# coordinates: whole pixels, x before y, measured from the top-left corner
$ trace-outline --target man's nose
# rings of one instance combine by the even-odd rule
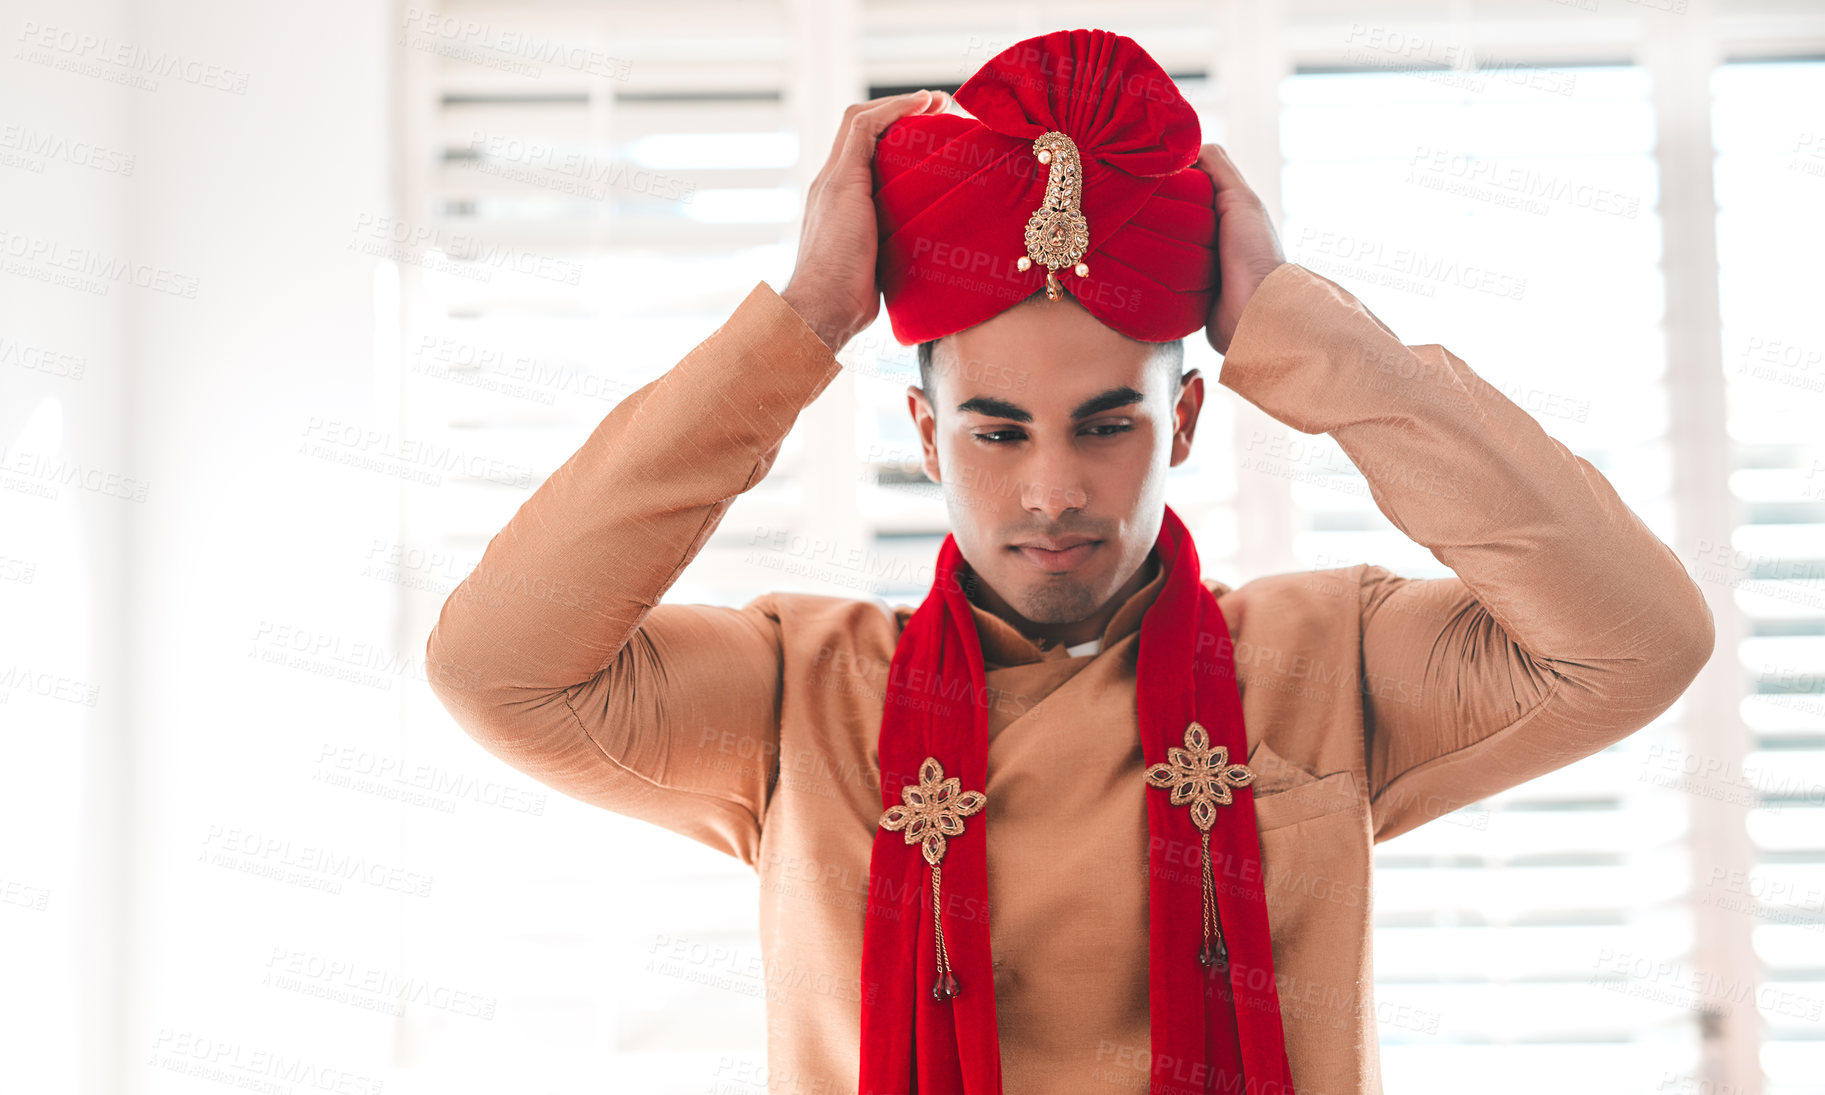
[[[1064,511],[1084,508],[1087,504],[1087,493],[1083,488],[1081,470],[1073,457],[1041,456],[1036,458],[1021,482],[1021,499],[1023,507],[1036,514],[1044,514],[1048,519],[1056,520]]]

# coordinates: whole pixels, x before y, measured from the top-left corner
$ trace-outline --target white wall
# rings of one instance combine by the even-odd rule
[[[8,2],[1,13],[0,122],[132,154],[130,175],[76,164],[64,153],[24,157],[43,169],[0,165],[0,229],[22,236],[129,261],[160,288],[98,278],[105,295],[0,270],[0,338],[81,358],[80,381],[0,361],[0,444],[11,444],[0,505],[0,604],[6,667],[26,663],[45,688],[8,687],[0,716],[0,883],[17,883],[0,910],[0,966],[25,970],[33,992],[0,992],[0,1053],[20,1091],[195,1091],[200,1054],[236,1078],[295,1062],[377,1080],[391,1052],[391,1017],[324,1003],[261,981],[278,953],[391,950],[389,902],[412,899],[355,881],[334,894],[250,872],[330,850],[396,866],[398,837],[389,815],[355,810],[311,785],[327,729],[393,740],[402,680],[350,684],[321,674],[404,646],[391,634],[394,587],[358,578],[366,550],[394,536],[397,481],[299,451],[313,420],[387,430],[394,403],[376,370],[375,260],[348,249],[357,218],[392,212],[389,5],[335,1],[310,5]],[[62,457],[145,484],[139,501],[65,484],[53,500],[30,492],[56,472],[19,475],[20,432],[44,396],[62,401]],[[288,627],[323,644],[298,669],[263,662]],[[93,706],[58,695],[56,677],[99,685]],[[249,853],[225,846],[236,829],[278,842]],[[135,62],[155,68],[142,86],[121,82]],[[39,418],[27,440],[55,437]]]
[[[122,675],[121,542],[147,504],[58,481],[69,460],[105,475],[135,475],[125,411],[131,379],[124,349],[134,288],[87,278],[79,289],[52,282],[64,261],[83,261],[78,249],[110,262],[129,253],[128,207],[134,184],[121,154],[132,151],[131,103],[120,87],[55,70],[26,55],[29,23],[49,24],[52,13],[9,2],[0,7],[0,389],[0,672],[0,965],[10,989],[0,994],[0,1058],[48,1091],[77,1090],[80,1063],[94,1047],[79,1031],[110,1037],[120,1021],[112,972],[121,960],[122,891],[119,882],[119,776],[129,705]],[[56,20],[68,25],[117,26],[126,20],[122,3],[92,0],[62,6]],[[100,1077],[89,1075],[86,1089],[102,1090]]]

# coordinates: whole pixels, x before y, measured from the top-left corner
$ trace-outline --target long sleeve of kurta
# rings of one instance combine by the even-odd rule
[[[1370,564],[1257,577],[1233,589],[1206,573],[1231,630],[1249,740],[1264,886],[1289,1060],[1299,1091],[1380,1093],[1370,916],[1372,843],[1592,753],[1642,727],[1680,695],[1712,651],[1711,614],[1680,562],[1623,504],[1607,481],[1441,346],[1405,346],[1347,291],[1294,263],[1268,275],[1245,309],[1217,380],[1296,431],[1330,434],[1361,469],[1382,512],[1451,568],[1455,577],[1414,581]],[[853,1090],[860,1063],[860,983],[871,854],[882,806],[876,743],[908,606],[804,593],[766,593],[740,608],[658,603],[737,498],[767,474],[791,425],[841,367],[787,304],[762,282],[708,340],[616,407],[506,524],[444,606],[425,650],[431,687],[466,733],[504,761],[574,798],[681,833],[755,866],[767,991],[768,1073],[779,1089]],[[1039,647],[979,605],[973,611],[984,641],[991,763],[983,785],[995,962],[995,1012],[1007,1091],[1108,1095],[1145,1088],[1149,1065],[1150,846],[1135,691],[1140,621],[1165,582],[1158,574],[1115,613],[1093,655]]]
[[[1360,570],[1363,730],[1376,840],[1387,839],[1432,818],[1597,752],[1645,725],[1679,698],[1713,652],[1711,610],[1675,553],[1649,530],[1594,467],[1546,434],[1534,419],[1439,344],[1406,346],[1350,293],[1320,275],[1290,262],[1271,272],[1245,310],[1218,378],[1222,384],[1301,433],[1330,435],[1363,473],[1375,503],[1394,525],[1454,571],[1456,578],[1411,580],[1374,565]]]
[[[474,571],[450,594],[426,643],[430,687],[467,733],[504,761],[576,799],[665,827],[754,864],[778,732],[781,634],[765,595],[740,608],[657,603],[715,529],[732,500],[765,478],[797,416],[841,371],[833,352],[765,282],[757,284],[726,322],[675,366],[616,405],[577,452],[540,485],[489,544]]]
[[[1676,556],[1624,505],[1605,478],[1441,345],[1406,346],[1354,297],[1324,277],[1288,262],[1266,278],[1244,311],[1218,381],[1294,429],[1331,435],[1364,473],[1375,501],[1395,525],[1452,568],[1457,578],[1406,580],[1376,565],[1358,567],[1363,749],[1378,840],[1593,753],[1643,726],[1677,698],[1712,652],[1711,612]],[[835,356],[769,286],[759,283],[722,326],[669,371],[613,408],[582,446],[520,508],[444,606],[425,649],[430,685],[464,730],[499,758],[575,798],[665,827],[755,864],[779,746],[785,641],[771,594],[738,608],[658,603],[739,494],[764,478],[794,420],[840,371]]]

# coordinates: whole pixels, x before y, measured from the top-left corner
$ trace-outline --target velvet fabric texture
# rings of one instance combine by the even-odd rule
[[[1248,784],[1233,788],[1231,803],[1216,806],[1210,841],[1221,932],[1228,945],[1228,964],[1210,969],[1200,962],[1204,904],[1201,839],[1188,804],[1172,805],[1170,791],[1136,780],[1131,793],[1147,796],[1149,915],[1150,1093],[1254,1092],[1293,1095],[1275,979],[1253,794]],[[937,939],[931,869],[911,833],[878,826],[872,849],[862,967],[860,1095],[998,1095],[1002,1091],[987,882],[987,810],[979,810],[943,842],[942,933],[961,992],[948,1000],[935,996]],[[967,792],[987,785],[988,709],[979,636],[963,586],[966,567],[953,535],[946,535],[931,591],[910,619],[894,653],[878,746],[883,811],[898,806],[930,757]],[[1164,764],[1194,718],[1233,761],[1249,754],[1228,626],[1211,592],[1202,584],[1196,547],[1178,515],[1168,506],[1154,547],[1167,579],[1141,622],[1135,705],[1146,762]]]
[[[1082,162],[1081,211],[1088,225],[1087,277],[1063,266],[1056,273],[1066,291],[1107,326],[1140,341],[1172,341],[1202,329],[1217,291],[1215,185],[1195,163],[1202,143],[1198,117],[1169,76],[1131,38],[1101,30],[1076,29],[1027,39],[997,54],[958,89],[953,99],[974,118],[949,113],[903,116],[883,131],[872,160],[879,241],[877,276],[894,336],[902,345],[930,340],[979,324],[1043,289],[1047,271],[1039,262],[1022,272],[1026,222],[1044,200],[1049,169],[1035,158],[1033,139],[1048,131],[1062,131],[1076,143]]]

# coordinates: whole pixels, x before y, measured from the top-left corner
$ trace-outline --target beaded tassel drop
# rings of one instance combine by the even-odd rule
[[[1171,790],[1171,805],[1190,805],[1191,819],[1201,832],[1202,858],[1203,939],[1198,956],[1200,963],[1212,972],[1225,972],[1228,967],[1228,954],[1217,912],[1210,847],[1210,831],[1216,816],[1216,806],[1233,802],[1232,788],[1250,784],[1256,774],[1244,764],[1229,764],[1227,746],[1210,746],[1206,729],[1194,719],[1185,731],[1185,747],[1168,747],[1168,762],[1151,765],[1145,772],[1146,781],[1153,786]]]
[[[936,758],[929,757],[921,764],[919,785],[906,785],[902,790],[903,805],[896,805],[883,814],[879,825],[891,831],[904,830],[905,843],[921,843],[922,853],[930,868],[936,958],[933,997],[943,1002],[958,995],[960,986],[950,967],[943,931],[941,898],[942,866],[947,836],[961,836],[964,831],[964,817],[977,813],[986,806],[986,795],[980,791],[962,792],[959,778],[944,778],[942,767]]]

